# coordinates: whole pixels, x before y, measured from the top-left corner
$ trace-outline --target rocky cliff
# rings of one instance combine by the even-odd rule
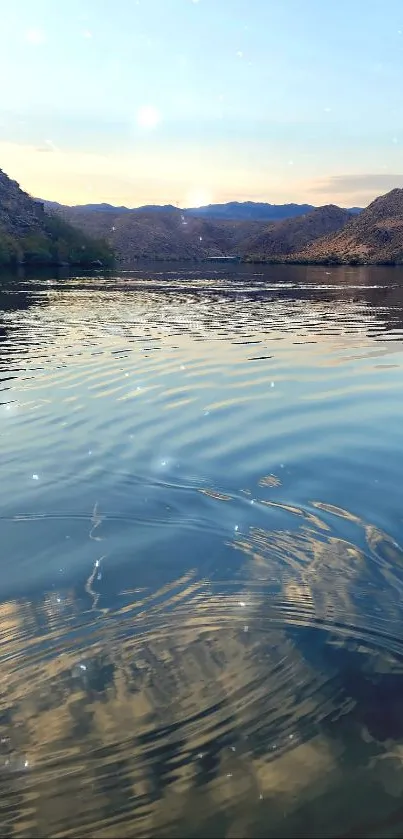
[[[10,178],[0,169],[0,266],[25,263],[32,264],[74,264],[88,267],[97,264],[111,264],[113,260],[112,249],[104,242],[94,240],[59,216],[46,213],[42,203],[34,199],[21,189],[17,182]]]

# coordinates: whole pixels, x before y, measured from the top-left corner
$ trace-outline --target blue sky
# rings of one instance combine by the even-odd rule
[[[69,4],[50,0],[16,0],[2,8],[0,128],[0,166],[32,194],[68,203],[102,201],[133,206],[151,202],[186,205],[227,200],[307,201],[314,203],[364,204],[395,186],[403,186],[403,110],[401,103],[403,80],[403,3],[399,0],[342,0],[326,3],[322,0],[120,0],[69,0]]]

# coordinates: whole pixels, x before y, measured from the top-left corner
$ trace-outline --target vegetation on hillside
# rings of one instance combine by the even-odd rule
[[[17,240],[9,234],[0,230],[0,266],[9,266],[21,261],[21,248],[20,248]]]
[[[17,183],[0,170],[0,268],[19,264],[36,265],[74,265],[88,268],[98,264],[107,267],[113,264],[113,249],[101,238],[93,238],[58,215],[45,213],[43,205],[26,194]]]
[[[46,218],[43,230],[35,230],[23,236],[14,236],[0,229],[0,266],[9,266],[18,264],[41,265],[69,264],[84,267],[90,267],[98,263],[107,268],[113,264],[113,252],[107,243],[98,239],[92,239],[62,219],[50,216]]]

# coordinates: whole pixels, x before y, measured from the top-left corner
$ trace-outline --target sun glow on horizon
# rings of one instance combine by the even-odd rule
[[[185,207],[194,208],[205,206],[213,203],[214,198],[212,192],[208,190],[201,187],[200,188],[196,187],[191,189],[188,193],[185,200]]]

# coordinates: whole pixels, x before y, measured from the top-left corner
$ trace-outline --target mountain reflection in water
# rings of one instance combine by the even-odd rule
[[[280,837],[401,836],[403,828],[403,671],[402,398],[403,272],[398,269],[230,266],[221,269],[153,266],[118,276],[4,278],[0,292],[0,436],[2,470],[0,644],[0,835],[15,837]]]

